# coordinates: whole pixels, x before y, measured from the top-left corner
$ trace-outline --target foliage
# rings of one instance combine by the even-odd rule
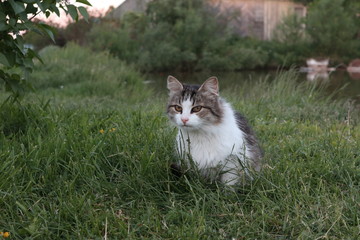
[[[134,63],[143,71],[157,71],[178,70],[183,71],[206,70],[229,70],[250,69],[265,66],[267,60],[266,51],[258,47],[251,49],[247,48],[246,41],[238,38],[234,42],[234,37],[227,29],[226,19],[218,13],[217,9],[210,7],[205,0],[180,1],[168,0],[151,1],[145,14],[129,13],[118,23],[103,19],[101,23],[93,28],[89,35],[89,46],[95,50],[108,50],[114,55],[130,63]]]
[[[67,42],[75,42],[80,45],[85,45],[86,41],[88,40],[87,36],[93,27],[95,22],[99,21],[99,19],[90,15],[87,19],[80,19],[77,21],[69,23],[66,27],[60,27],[55,24],[49,23],[52,27],[56,29],[54,36],[54,41],[47,37],[48,36],[41,35],[35,32],[31,31],[26,32],[23,37],[26,44],[31,44],[36,52],[49,45],[65,46]],[[38,21],[36,18],[32,21]]]
[[[230,239],[315,239],[320,238],[347,239],[357,239],[359,235],[360,174],[359,170],[360,142],[359,116],[357,112],[349,112],[342,101],[331,101],[309,84],[298,84],[296,74],[289,72],[280,74],[272,83],[263,81],[253,85],[241,84],[221,93],[249,118],[257,133],[266,154],[266,164],[262,173],[254,177],[253,181],[232,191],[227,190],[224,186],[208,183],[190,172],[178,179],[171,175],[168,165],[176,160],[173,152],[175,132],[164,115],[164,101],[167,92],[151,97],[151,103],[146,99],[137,107],[126,101],[114,98],[111,106],[104,104],[102,95],[82,95],[76,100],[60,89],[54,90],[50,82],[48,88],[43,84],[39,91],[38,97],[64,98],[62,102],[37,100],[30,96],[26,96],[26,103],[21,106],[4,104],[0,111],[0,139],[1,175],[0,188],[1,230],[10,232],[14,239]],[[48,49],[54,52],[53,58],[63,50],[59,49]],[[84,105],[88,97],[95,98],[93,102]],[[55,75],[46,81],[57,81]],[[73,45],[68,51],[77,51]]]
[[[151,65],[147,68],[153,68],[161,70],[167,70],[171,69],[171,65],[177,66],[178,70],[193,70],[197,62],[202,56],[205,46],[210,42],[218,38],[215,33],[217,29],[216,23],[210,13],[205,10],[205,1],[199,0],[185,2],[187,1],[160,0],[162,1],[155,1],[149,5],[147,13],[154,25],[147,29],[144,35],[146,40],[145,51],[142,56],[142,61]],[[153,61],[148,61],[154,56],[159,59],[163,59],[164,67],[156,66],[152,66]],[[162,44],[166,46],[166,50],[161,49]]]
[[[307,33],[311,36],[313,47],[321,56],[329,56],[338,57],[344,55],[348,56],[352,54],[357,55],[357,50],[354,54],[354,49],[358,49],[359,45],[356,35],[358,31],[355,21],[355,17],[350,10],[344,7],[344,0],[335,1],[329,0],[320,0],[313,3],[310,7],[308,14],[306,23],[307,27]]]
[[[273,53],[273,57],[269,57],[276,63],[287,62],[287,64],[304,62],[307,57],[330,57],[333,62],[345,62],[350,58],[356,57],[360,52],[353,49],[359,49],[360,46],[356,35],[360,26],[355,14],[359,8],[355,7],[359,4],[357,3],[345,0],[341,1],[317,0],[309,4],[307,17],[303,19],[295,15],[290,15],[284,18],[283,22],[278,26],[275,32],[275,40],[268,47]],[[332,16],[330,19],[328,16]]]
[[[305,19],[304,19],[300,17],[296,14],[290,14],[282,19],[281,23],[278,25],[274,31],[274,39],[285,44],[294,45],[298,44],[298,43],[306,41],[305,30]]]
[[[245,38],[235,35],[227,26],[230,20],[219,13],[219,9],[209,6],[206,0],[177,1],[171,0],[158,0],[150,3],[145,14],[135,13],[127,14],[118,24],[109,24],[107,19],[93,28],[90,35],[89,45],[92,49],[99,50],[109,49],[110,53],[130,63],[134,63],[141,71],[188,71],[211,70],[230,71],[246,69],[288,67],[295,65],[303,65],[308,57],[330,57],[337,62],[345,62],[359,54],[352,49],[358,49],[356,39],[356,33],[359,34],[360,19],[355,18],[359,8],[359,3],[348,1],[334,2],[326,1],[333,6],[323,5],[324,0],[316,1],[308,7],[308,18],[301,18],[294,14],[286,17],[275,31],[275,38],[270,41],[261,41],[254,39]],[[326,20],[329,15],[334,16],[331,20]],[[346,27],[342,27],[345,23]]]
[[[320,1],[318,0],[293,0],[294,2],[301,3],[305,5],[309,5],[315,2]],[[346,5],[350,5],[354,6],[355,5],[359,6],[360,2],[359,4],[359,1],[355,0],[344,0],[344,2]]]
[[[54,35],[54,41],[50,38],[49,37],[34,31],[29,31],[24,34],[23,37],[25,44],[29,44],[29,46],[28,48],[37,52],[41,49],[49,45],[56,44],[58,41],[59,32],[58,29]]]
[[[106,17],[92,20],[85,27],[83,22],[71,24],[65,29],[60,29],[57,38],[65,39],[65,41],[74,40],[81,44],[85,44],[95,51],[108,51],[113,55],[145,72],[164,71],[196,71],[209,70],[230,71],[247,69],[289,67],[293,65],[303,65],[308,57],[329,57],[337,62],[347,62],[347,59],[356,57],[359,53],[355,49],[359,49],[356,34],[359,34],[360,19],[355,17],[359,9],[359,3],[345,0],[341,2],[332,3],[327,1],[330,6],[321,5],[324,0],[320,0],[308,5],[308,19],[300,18],[296,14],[287,16],[277,28],[275,32],[275,39],[267,41],[240,37],[232,32],[227,26],[231,17],[220,14],[220,10],[215,5],[211,5],[205,0],[176,1],[172,0],[158,0],[149,2],[146,13],[126,13],[121,20],[116,20]],[[336,19],[334,23],[326,18],[332,14]],[[348,27],[342,27],[344,21],[349,22]],[[340,6],[340,11],[335,10],[336,6]],[[330,24],[320,24],[326,21]],[[331,45],[336,42],[335,48]],[[40,40],[41,44],[46,42]]]
[[[268,54],[267,50],[262,47],[260,43],[257,45],[255,39],[236,39],[235,41],[229,40],[225,40],[213,41],[206,47],[202,57],[197,67],[200,69],[216,70],[225,71],[229,71],[260,68],[265,66],[268,61]]]
[[[99,24],[95,24],[87,36],[87,46],[91,47],[94,51],[101,51],[105,50],[110,52],[113,55],[129,63],[134,63],[138,59],[139,51],[139,43],[133,35],[132,31],[129,27],[122,25],[117,21],[114,20],[102,19]]]
[[[67,41],[68,42],[75,42],[78,44],[83,45],[86,41],[86,36],[89,31],[90,31],[94,24],[97,20],[95,17],[89,17],[87,20],[83,19],[81,19],[75,22],[70,23],[63,29],[61,29],[60,36],[63,40],[64,41],[63,45],[65,45]]]
[[[36,52],[31,49],[24,46],[24,41],[21,35],[21,31],[34,31],[49,36],[54,42],[54,29],[51,27],[41,22],[32,22],[31,20],[40,13],[45,14],[47,18],[53,13],[60,15],[59,7],[60,8],[64,9],[66,13],[70,14],[73,19],[77,20],[80,14],[87,19],[88,15],[86,10],[83,6],[77,7],[65,1],[53,0],[49,1],[45,0],[40,1],[30,0],[9,0],[0,2],[0,78],[1,84],[4,84],[6,90],[12,92],[12,96],[16,98],[21,95],[25,88],[28,84],[27,80],[34,66],[33,61],[35,58],[40,59]],[[90,5],[87,0],[77,0],[77,2]],[[13,68],[21,68],[22,74],[17,71],[13,72]]]
[[[110,52],[129,62],[135,62],[143,71],[161,71],[173,69],[189,71],[194,70],[197,63],[202,57],[204,50],[208,44],[224,37],[226,27],[219,25],[216,20],[205,0],[180,1],[170,0],[158,0],[149,3],[145,14],[128,14],[122,21],[120,25],[120,29],[108,33],[104,36],[106,22],[98,27],[95,27],[90,35],[90,39],[89,44],[93,49],[97,49],[110,39]]]

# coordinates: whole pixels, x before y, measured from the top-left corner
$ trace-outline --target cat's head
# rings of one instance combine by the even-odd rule
[[[204,82],[201,86],[197,85],[188,85],[180,83],[174,76],[169,76],[167,80],[167,87],[169,90],[169,99],[167,107],[167,114],[170,120],[179,127],[188,130],[198,130],[221,122],[223,113],[220,102],[218,81],[216,77],[211,77]]]

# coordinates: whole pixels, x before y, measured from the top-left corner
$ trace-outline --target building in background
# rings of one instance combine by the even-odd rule
[[[257,38],[263,40],[271,40],[274,36],[274,31],[278,25],[282,22],[283,18],[291,14],[295,14],[303,18],[306,14],[306,8],[303,4],[295,3],[290,0],[208,0],[212,8],[217,10],[218,12],[229,16],[230,21],[230,25],[234,32],[244,37],[248,36]],[[120,6],[110,13],[110,16],[114,18],[121,18],[125,13],[130,11],[137,12],[144,12],[146,9],[146,4],[152,0],[125,0]]]
[[[302,5],[289,0],[210,0],[212,4],[218,8],[220,12],[232,15],[231,24],[232,27],[235,32],[242,36],[249,36],[264,40],[268,40],[272,39],[275,28],[280,24],[285,17],[291,14],[295,14],[300,17],[305,17],[306,13],[306,7]]]
[[[152,0],[126,0],[111,12],[107,14],[108,17],[117,18],[122,18],[125,13],[128,12],[145,12],[147,3],[151,1]]]

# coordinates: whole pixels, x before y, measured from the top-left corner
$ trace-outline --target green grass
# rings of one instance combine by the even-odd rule
[[[166,95],[151,97],[151,101],[143,99],[152,94],[139,83],[128,94],[129,102],[125,97],[126,87],[113,85],[110,94],[86,94],[86,90],[80,97],[72,94],[72,89],[64,91],[50,82],[38,84],[38,93],[26,97],[21,106],[4,103],[0,110],[0,231],[9,231],[13,239],[233,239],[357,239],[360,233],[360,142],[359,112],[351,108],[343,101],[332,101],[322,95],[320,90],[306,84],[296,83],[296,75],[292,71],[281,74],[271,83],[265,81],[231,90],[225,90],[222,95],[247,116],[257,132],[266,153],[266,168],[249,184],[238,188],[235,193],[215,184],[208,184],[194,174],[175,179],[169,171],[169,164],[175,161],[173,143],[176,131],[169,125],[164,112]],[[70,89],[76,84],[87,89],[90,77],[80,78],[74,83],[67,83]],[[44,66],[40,66],[34,75],[45,78]],[[126,73],[120,72],[119,80]],[[105,72],[114,70],[105,68]]]

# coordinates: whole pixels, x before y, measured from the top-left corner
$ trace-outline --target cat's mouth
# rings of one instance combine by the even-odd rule
[[[199,128],[195,125],[187,124],[183,124],[179,126],[181,127],[180,128],[184,129],[193,130],[197,129]]]
[[[189,128],[193,127],[192,126],[187,124],[181,124],[180,127]]]

